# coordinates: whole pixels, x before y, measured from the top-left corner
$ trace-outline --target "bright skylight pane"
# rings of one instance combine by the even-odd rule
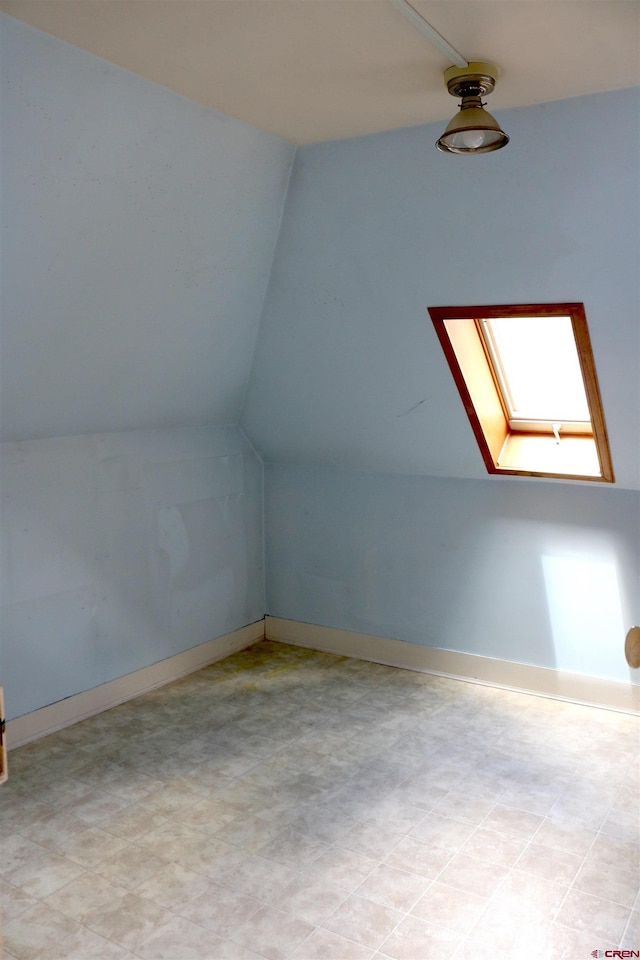
[[[498,353],[508,395],[506,399],[511,419],[546,420],[561,422],[590,421],[590,415],[570,317],[561,316],[539,317],[493,318],[484,322],[490,326]]]

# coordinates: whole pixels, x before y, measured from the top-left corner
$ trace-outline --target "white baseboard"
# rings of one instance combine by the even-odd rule
[[[265,639],[272,640],[402,668],[498,687],[510,690],[627,712],[636,713],[640,711],[640,687],[632,684],[519,663],[453,651],[267,616],[265,620]]]
[[[431,647],[268,616],[262,620],[147,667],[7,722],[6,742],[10,750],[87,718],[202,668],[266,638],[295,645],[388,665],[516,691],[632,713],[640,713],[640,687],[636,685]]]
[[[149,666],[7,722],[6,735],[8,748],[12,749],[87,718],[195,671],[226,657],[264,639],[264,621],[261,620]]]

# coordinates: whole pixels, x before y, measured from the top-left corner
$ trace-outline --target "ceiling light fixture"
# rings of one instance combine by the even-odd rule
[[[497,68],[491,63],[474,61],[469,63],[407,0],[388,0],[394,7],[442,53],[446,56],[453,65],[445,71],[444,78],[449,94],[461,98],[460,111],[451,121],[443,134],[435,144],[441,152],[464,154],[488,153],[501,148],[509,142],[509,138],[501,129],[495,118],[485,110],[481,98],[493,91],[498,73]]]
[[[492,152],[505,146],[509,141],[509,137],[503,132],[495,118],[485,110],[481,99],[493,91],[498,73],[497,68],[491,63],[474,61],[463,67],[452,66],[445,71],[444,78],[448,91],[452,96],[461,98],[460,111],[450,122],[445,131],[436,143],[436,147],[443,152],[459,154],[475,154]]]

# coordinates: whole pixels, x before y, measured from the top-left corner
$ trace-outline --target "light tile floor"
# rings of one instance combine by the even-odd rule
[[[134,960],[321,960],[501,960],[506,957],[587,960],[593,950],[638,949],[639,821],[639,735],[637,718],[265,642],[173,684],[10,753],[10,781],[0,789],[0,886],[5,960]]]

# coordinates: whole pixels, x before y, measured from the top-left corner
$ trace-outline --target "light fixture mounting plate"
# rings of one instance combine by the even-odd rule
[[[498,74],[498,68],[493,64],[488,62],[472,61],[465,67],[459,67],[453,66],[447,69],[444,74],[444,79],[449,93],[456,98],[462,98],[470,96],[476,96],[481,97],[489,94],[493,91]]]

